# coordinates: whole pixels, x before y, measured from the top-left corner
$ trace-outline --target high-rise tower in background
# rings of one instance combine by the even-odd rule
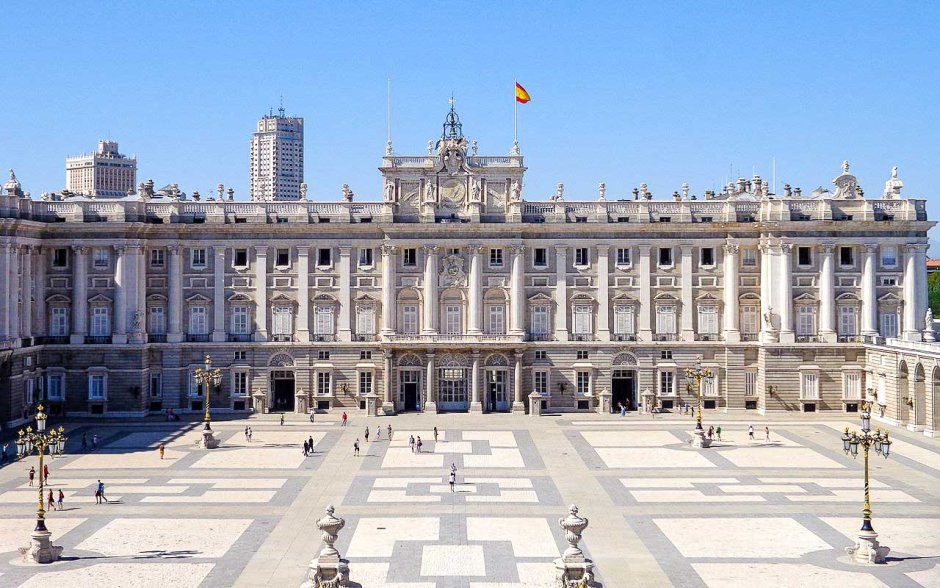
[[[250,151],[250,189],[251,201],[281,201],[298,200],[302,199],[301,186],[303,179],[304,158],[303,147],[303,118],[285,116],[283,107],[280,107],[277,116],[272,113],[261,118],[257,124],[257,131],[252,135]]]
[[[118,151],[118,143],[114,141],[99,141],[96,152],[66,158],[66,189],[75,193],[104,198],[116,198],[123,197],[134,190],[136,182],[137,164],[136,156],[127,157]]]

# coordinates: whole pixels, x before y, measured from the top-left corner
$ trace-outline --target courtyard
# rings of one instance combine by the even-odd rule
[[[350,563],[350,580],[363,587],[417,588],[513,588],[551,586],[554,560],[566,546],[558,521],[574,503],[590,521],[580,545],[597,566],[598,582],[609,588],[632,586],[892,586],[940,586],[940,453],[937,440],[894,428],[891,459],[872,456],[872,505],[878,538],[892,549],[886,566],[852,565],[843,548],[852,544],[862,516],[862,460],[842,453],[841,430],[858,425],[853,417],[795,415],[744,420],[752,415],[706,414],[706,425],[722,425],[722,439],[704,451],[688,444],[694,422],[688,415],[618,415],[564,414],[534,418],[522,415],[416,414],[367,419],[354,414],[344,428],[338,415],[320,415],[313,424],[302,415],[289,415],[282,426],[274,414],[212,423],[222,447],[208,452],[195,447],[202,425],[146,421],[130,423],[85,422],[68,424],[68,455],[50,460],[49,487],[65,495],[64,510],[47,513],[47,525],[64,551],[62,560],[45,566],[25,565],[16,550],[26,544],[35,519],[36,489],[28,486],[27,470],[39,462],[35,456],[0,467],[0,585],[15,587],[61,586],[150,587],[299,586],[322,543],[315,522],[331,503],[346,523],[335,546]],[[80,451],[82,434],[99,437],[96,451]],[[106,485],[107,504],[96,504],[95,489],[99,479]],[[317,452],[304,458],[301,444],[312,437]],[[452,464],[458,471],[454,492],[447,483]],[[423,439],[422,453],[412,451],[410,437]],[[358,437],[362,452],[354,457],[353,444]],[[757,430],[753,440],[746,433],[749,423]]]

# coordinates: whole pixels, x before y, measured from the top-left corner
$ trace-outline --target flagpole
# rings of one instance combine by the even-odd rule
[[[513,119],[514,125],[514,146],[517,142],[517,119],[518,101],[516,97],[516,85],[518,81],[514,80],[513,89],[513,93],[514,115]]]

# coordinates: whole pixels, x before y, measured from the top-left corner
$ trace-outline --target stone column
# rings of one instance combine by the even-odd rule
[[[46,323],[46,257],[48,249],[41,247],[34,247],[35,270],[34,275],[34,297],[35,301],[33,333],[43,335],[49,334]]]
[[[9,273],[10,258],[12,250],[12,246],[6,243],[0,243],[0,340],[4,340],[8,337],[9,305],[9,291],[10,285],[7,277]]]
[[[226,342],[225,307],[225,246],[213,246],[214,255],[213,266],[214,271],[213,286],[213,322],[212,341],[217,342]]]
[[[610,246],[606,244],[598,245],[597,266],[597,298],[598,306],[597,329],[598,337],[600,341],[610,341],[610,327],[609,310],[610,306],[609,285],[609,254]]]
[[[520,336],[524,335],[525,331],[523,318],[525,305],[524,286],[524,247],[521,245],[515,245],[510,247],[512,258],[511,265],[510,300],[511,306],[510,321],[511,327],[510,334]]]
[[[471,385],[472,399],[469,408],[470,412],[475,413],[483,412],[483,406],[481,400],[480,364],[480,355],[478,351],[474,351],[472,355],[471,380]]]
[[[821,342],[836,343],[837,337],[835,326],[834,301],[835,297],[833,255],[835,245],[831,243],[822,243],[821,248],[822,255],[819,282],[819,336]]]
[[[32,317],[33,299],[35,291],[32,278],[33,258],[33,247],[28,245],[23,248],[22,279],[22,302],[20,322],[20,327],[21,337],[25,339],[32,339]]]
[[[513,385],[514,399],[512,407],[512,412],[521,414],[525,412],[525,407],[523,399],[522,380],[522,375],[523,365],[522,367],[523,354],[523,350],[515,350],[514,355]]]
[[[652,311],[651,294],[651,260],[650,258],[651,246],[644,244],[638,246],[638,251],[639,255],[638,266],[639,277],[638,281],[640,302],[638,312],[638,341],[652,341],[651,318]]]
[[[139,244],[128,245],[127,253],[130,263],[128,285],[133,285],[128,294],[128,316],[130,323],[128,343],[139,344],[146,342],[146,271],[147,261],[144,247]]]
[[[567,323],[568,311],[567,286],[567,245],[558,245],[556,248],[556,272],[554,328],[555,338],[558,341],[568,341],[568,327]]]
[[[432,245],[427,245],[423,247],[425,255],[424,290],[424,318],[422,334],[429,335],[433,335],[438,333],[439,314],[438,291],[438,263],[437,254],[439,247]]]
[[[927,245],[923,244],[918,244],[914,250],[915,264],[914,279],[916,307],[915,315],[916,319],[916,331],[921,332],[927,329],[924,320],[928,306],[928,287],[926,265],[926,257]],[[934,341],[934,336],[924,338],[929,341]]]
[[[470,265],[468,281],[469,298],[468,313],[468,334],[478,334],[482,333],[483,317],[482,292],[482,255],[483,247],[478,245],[471,245],[469,249],[470,251]]]
[[[183,340],[182,327],[182,308],[183,304],[182,287],[182,247],[178,245],[171,245],[167,248],[169,257],[168,292],[168,320],[167,343],[178,343]]]
[[[267,246],[255,246],[256,261],[255,292],[255,321],[256,329],[254,335],[254,341],[265,341],[268,339],[267,324]]]
[[[395,414],[395,406],[393,384],[392,352],[387,349],[384,353],[383,377],[384,397],[384,402],[382,406],[383,412],[387,415]]]
[[[425,379],[426,395],[424,412],[437,412],[437,397],[434,386],[435,382],[434,373],[435,370],[433,349],[427,352],[427,362]]]
[[[70,340],[71,344],[82,344],[87,333],[87,314],[88,310],[87,287],[87,258],[88,248],[81,246],[72,246],[73,255],[72,298],[72,330]]]
[[[724,272],[723,281],[724,307],[723,311],[724,337],[726,342],[740,342],[739,319],[739,292],[738,259],[739,245],[729,243],[724,246]]]
[[[874,336],[878,335],[876,314],[877,306],[877,300],[875,278],[877,245],[872,244],[865,244],[865,256],[863,260],[863,272],[861,286],[861,300],[862,304],[861,313],[861,335],[866,336]]]
[[[17,340],[20,336],[20,295],[22,290],[22,286],[20,280],[20,257],[21,253],[19,245],[14,245],[10,257],[9,285],[8,320],[9,337]]]
[[[775,331],[773,322],[766,319],[776,311],[772,278],[773,278],[774,256],[771,246],[767,243],[762,243],[759,248],[760,252],[761,275],[760,282],[760,338],[761,342],[772,342],[776,340]]]
[[[395,333],[396,329],[397,298],[396,285],[396,255],[397,247],[386,244],[381,247],[382,255],[382,306],[381,310],[382,316],[382,327],[381,331],[383,335],[391,335]]]
[[[780,243],[779,271],[780,279],[779,289],[780,297],[778,302],[779,306],[780,323],[780,342],[784,343],[796,341],[793,330],[792,310],[793,306],[792,283],[792,259],[791,254],[792,248],[792,244],[788,243]]]
[[[127,344],[127,307],[128,285],[129,276],[126,249],[124,245],[113,246],[115,258],[114,287],[114,316],[112,340],[114,344]]]
[[[693,273],[692,254],[693,246],[689,244],[680,245],[681,257],[681,340],[686,341],[695,341],[695,336],[693,318],[694,307],[693,302]]]
[[[926,246],[921,244],[908,244],[905,249],[906,261],[904,276],[904,320],[903,339],[910,341],[921,341],[923,337],[922,332],[925,326],[926,302],[926,263],[925,256]]]
[[[309,303],[310,299],[309,284],[309,247],[305,246],[298,246],[297,289],[298,313],[296,321],[296,341],[302,343],[306,343],[310,341],[309,321]]]
[[[351,250],[351,246],[347,245],[342,245],[338,247],[340,252],[339,261],[339,268],[340,272],[339,281],[339,307],[337,333],[337,341],[350,341],[352,332],[351,323]]]

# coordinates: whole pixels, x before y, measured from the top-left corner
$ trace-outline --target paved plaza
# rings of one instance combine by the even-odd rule
[[[553,562],[566,546],[558,521],[573,502],[590,521],[581,545],[597,565],[599,583],[608,588],[632,586],[940,586],[940,442],[894,428],[891,459],[871,458],[874,526],[891,552],[887,566],[854,566],[844,553],[860,523],[863,460],[844,456],[840,434],[856,420],[755,419],[756,439],[748,439],[745,415],[706,415],[708,423],[722,425],[722,440],[706,451],[689,447],[692,419],[675,415],[625,417],[576,414],[536,418],[518,415],[423,414],[371,419],[354,416],[344,429],[336,416],[322,416],[315,424],[292,414],[282,427],[274,415],[214,423],[223,447],[208,452],[195,447],[201,425],[150,421],[129,424],[87,423],[71,426],[68,456],[50,461],[50,486],[65,495],[65,509],[46,516],[55,543],[65,548],[62,561],[46,566],[25,565],[15,550],[25,544],[34,521],[36,495],[25,475],[36,456],[0,469],[0,585],[14,587],[62,586],[147,587],[299,586],[322,543],[315,523],[329,503],[346,522],[336,546],[350,562],[352,582],[366,588],[511,588],[551,586]],[[80,453],[81,433],[98,434],[99,449]],[[95,504],[94,489],[99,479],[106,483],[107,504]],[[300,444],[312,436],[317,453],[304,458]],[[412,452],[409,437],[422,438],[422,453]],[[452,463],[458,470],[453,493],[447,480]],[[352,455],[355,438],[361,441],[361,456]],[[163,442],[167,450],[162,461],[156,448]],[[253,428],[251,442],[244,437],[245,425]]]

